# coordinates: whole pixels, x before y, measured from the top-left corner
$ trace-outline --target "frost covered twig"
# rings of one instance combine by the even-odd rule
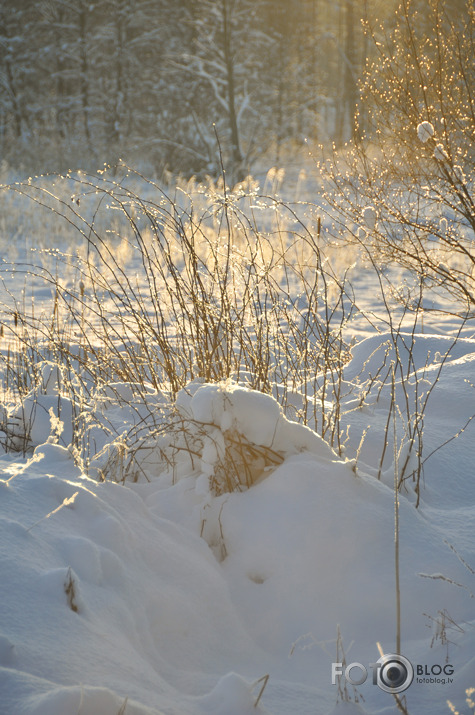
[[[43,521],[49,518],[53,515],[60,511],[63,507],[67,506],[71,506],[74,502],[80,491],[76,491],[70,498],[65,498],[61,504],[56,508],[26,529],[27,532],[31,531],[32,529]]]
[[[420,572],[418,575],[421,577],[430,579],[435,580],[441,580],[461,588],[467,590],[471,598],[475,598],[475,596],[468,587],[440,573],[428,574]]]

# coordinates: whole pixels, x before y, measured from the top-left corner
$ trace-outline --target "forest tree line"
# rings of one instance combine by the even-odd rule
[[[397,23],[397,0],[128,0],[0,0],[0,150],[2,159],[12,166],[48,170],[99,167],[104,161],[113,163],[120,158],[159,174],[165,169],[186,174],[216,172],[220,146],[224,161],[238,173],[247,171],[262,153],[277,163],[287,150],[305,142],[340,145],[367,127],[359,89],[367,62],[375,55],[374,36],[364,29],[379,20],[388,34]],[[467,0],[444,0],[450,15],[466,12]],[[416,0],[420,14],[432,0]]]

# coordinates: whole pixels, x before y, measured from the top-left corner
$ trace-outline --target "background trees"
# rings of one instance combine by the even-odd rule
[[[119,157],[159,174],[164,168],[187,174],[217,171],[217,133],[227,166],[237,176],[246,171],[260,154],[267,152],[271,161],[280,160],[283,151],[307,140],[340,145],[367,129],[367,97],[362,104],[359,87],[367,60],[377,63],[382,59],[380,47],[399,46],[396,61],[405,63],[408,38],[393,35],[398,0],[338,0],[84,0],[2,0],[0,11],[0,152],[11,165],[40,169],[97,168],[104,161],[115,162]],[[461,21],[468,13],[466,0],[445,0],[440,3],[447,21]],[[421,27],[427,23],[433,1],[425,0],[413,27],[423,48],[427,45]],[[362,22],[379,35],[380,45],[371,42],[363,31]],[[405,72],[419,71],[416,65]]]

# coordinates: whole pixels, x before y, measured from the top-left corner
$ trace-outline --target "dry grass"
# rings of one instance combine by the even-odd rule
[[[47,360],[59,366],[63,377],[60,391],[75,404],[74,445],[84,460],[84,420],[94,387],[116,382],[129,382],[163,391],[171,404],[180,389],[196,377],[211,382],[232,379],[277,397],[285,409],[289,392],[303,388],[306,397],[297,417],[306,424],[310,419],[330,442],[340,448],[339,414],[328,410],[326,400],[317,405],[314,396],[323,394],[316,376],[336,384],[349,351],[342,335],[353,308],[346,298],[346,268],[341,267],[341,253],[323,239],[318,218],[300,218],[291,206],[259,194],[257,183],[250,179],[231,190],[221,181],[203,186],[191,183],[169,196],[157,185],[126,169],[121,181],[84,175],[56,177],[52,183],[44,177],[3,187],[2,198],[47,216],[47,229],[59,236],[63,227],[70,245],[66,250],[38,253],[36,262],[23,264],[24,281],[44,296],[40,311],[6,284],[3,312],[3,386],[5,402],[21,399],[40,383],[39,364]],[[250,448],[230,443],[226,459],[235,459],[235,451]],[[334,268],[328,256],[338,257],[340,266]],[[113,462],[123,459],[119,444]],[[28,425],[25,425],[25,448],[28,444]]]
[[[343,381],[343,368],[349,357],[348,337],[353,316],[360,311],[353,283],[362,267],[371,272],[391,337],[392,361],[386,355],[378,372],[360,389],[360,408],[369,393],[381,392],[395,378],[402,396],[397,409],[399,488],[412,479],[418,495],[424,460],[422,450],[425,407],[435,384],[417,380],[412,353],[423,304],[422,285],[415,304],[402,303],[398,315],[393,311],[396,290],[370,241],[352,240],[334,224],[323,225],[316,206],[289,204],[260,192],[258,184],[250,178],[231,189],[222,181],[201,184],[191,181],[169,192],[123,166],[123,175],[44,177],[3,187],[0,196],[4,206],[28,217],[46,216],[46,230],[53,236],[65,235],[68,246],[33,253],[34,259],[6,266],[16,274],[4,273],[0,360],[4,409],[1,421],[0,441],[5,448],[27,452],[31,447],[31,412],[12,412],[11,406],[26,398],[45,394],[45,363],[58,371],[57,395],[71,408],[72,451],[79,466],[101,479],[134,480],[145,477],[152,457],[164,468],[173,470],[182,453],[199,454],[205,426],[192,425],[172,410],[178,392],[192,381],[217,382],[231,380],[276,397],[289,417],[312,427],[342,456],[348,436],[342,426],[346,392],[351,388]],[[241,435],[228,433],[211,489],[217,494],[248,486],[282,457],[245,441]],[[127,432],[108,421],[101,390],[122,383],[134,384],[135,399],[112,393],[112,400],[134,413]],[[394,403],[390,405],[378,476],[383,470]],[[412,338],[401,347],[400,332],[412,323]],[[26,288],[19,295],[16,282],[19,275]],[[150,393],[163,395],[159,406]],[[268,182],[280,181],[275,173]]]

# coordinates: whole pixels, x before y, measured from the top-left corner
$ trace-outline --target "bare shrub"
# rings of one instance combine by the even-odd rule
[[[320,220],[301,216],[290,206],[274,198],[260,195],[258,185],[251,178],[231,189],[223,181],[202,186],[193,183],[170,198],[159,186],[124,167],[122,180],[81,175],[56,177],[54,194],[43,177],[3,188],[55,214],[59,222],[76,231],[82,250],[57,254],[54,268],[39,262],[25,267],[30,277],[51,287],[52,313],[39,315],[16,304],[14,295],[6,306],[5,328],[17,343],[15,355],[28,354],[27,375],[35,375],[35,363],[47,358],[56,362],[67,376],[63,386],[76,408],[75,447],[84,454],[85,421],[91,422],[92,387],[118,381],[147,385],[167,395],[170,405],[182,387],[198,378],[212,383],[229,378],[273,395],[301,421],[314,423],[319,420],[318,430],[336,449],[341,447],[338,409],[329,409],[324,396],[330,383],[337,391],[342,364],[349,358],[343,330],[351,315],[351,304],[346,300],[347,284],[346,269],[334,269],[320,232]],[[20,364],[16,368],[8,356],[7,369],[13,373],[18,398],[27,393]],[[297,390],[303,399],[297,408],[287,397]],[[74,187],[73,200],[66,201],[63,184]],[[317,394],[322,404],[315,408]]]
[[[369,65],[361,89],[368,129],[341,154],[334,156],[322,169],[327,169],[328,191],[326,196],[334,220],[343,232],[365,246],[370,260],[377,260],[384,265],[399,265],[411,272],[415,278],[411,291],[406,297],[407,307],[411,306],[421,290],[435,287],[450,300],[453,309],[466,313],[473,310],[475,303],[475,209],[474,190],[475,90],[473,69],[475,12],[472,0],[461,1],[461,12],[451,12],[445,0],[429,2],[423,13],[418,11],[416,0],[402,0],[396,15],[394,28],[390,33],[377,23],[365,27],[374,47],[375,57]]]

